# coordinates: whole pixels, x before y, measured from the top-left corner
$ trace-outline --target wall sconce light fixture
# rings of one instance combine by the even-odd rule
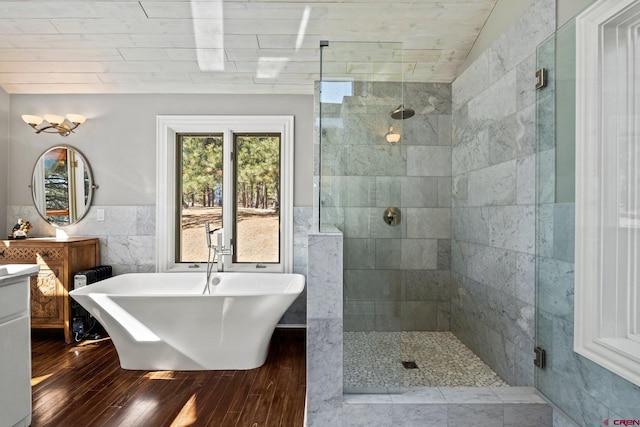
[[[36,130],[37,135],[42,132],[47,133],[57,133],[62,136],[67,136],[71,133],[80,125],[86,121],[86,116],[75,114],[66,114],[66,120],[61,116],[47,114],[42,117],[31,115],[21,115],[23,121]],[[44,126],[39,128],[37,127],[44,122]]]
[[[390,127],[388,132],[385,135],[387,142],[391,144],[395,144],[399,142],[401,137],[399,133],[395,132],[393,127]]]

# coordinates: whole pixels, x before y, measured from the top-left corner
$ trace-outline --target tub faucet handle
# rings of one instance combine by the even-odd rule
[[[223,229],[221,228],[216,228],[212,230],[211,231],[211,227],[210,223],[205,223],[205,233],[206,237],[207,247],[212,248],[211,235],[221,230]]]

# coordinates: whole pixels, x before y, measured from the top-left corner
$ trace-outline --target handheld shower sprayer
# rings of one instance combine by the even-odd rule
[[[203,294],[210,293],[210,284],[212,280],[211,277],[213,266],[213,260],[215,257],[218,250],[217,246],[212,244],[211,235],[220,229],[211,230],[211,227],[209,223],[205,223],[205,231],[206,241],[208,249],[207,265],[206,272],[206,282]],[[221,282],[219,278],[214,278],[213,280],[218,280],[213,284],[216,285]],[[213,258],[212,255],[212,249],[213,251]]]
[[[212,247],[211,236],[216,230],[214,230],[212,231],[209,223],[205,223],[205,230],[207,247],[210,248]]]

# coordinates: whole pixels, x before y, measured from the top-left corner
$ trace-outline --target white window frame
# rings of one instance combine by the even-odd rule
[[[176,190],[176,135],[182,133],[216,133],[224,135],[225,151],[233,146],[233,133],[279,133],[281,137],[281,161],[280,240],[280,263],[263,263],[264,268],[256,269],[256,263],[231,263],[231,256],[225,256],[225,271],[283,272],[291,273],[293,264],[293,182],[294,116],[269,116],[179,115],[157,115],[156,164],[156,268],[158,272],[174,271],[205,272],[205,263],[175,263],[176,235]],[[223,180],[223,206],[232,207],[233,199],[233,183],[229,180]],[[224,209],[223,214],[223,223],[228,224],[233,220],[229,209]],[[230,156],[225,156],[223,167],[227,170],[231,169]],[[225,233],[225,248],[230,246],[231,233]],[[202,228],[202,238],[205,242],[204,222]]]
[[[621,224],[617,213],[622,198],[637,206],[638,188],[620,197],[617,168],[621,150],[627,154],[639,144],[640,98],[637,78],[640,73],[640,41],[638,36],[640,25],[640,2],[636,0],[600,0],[576,18],[576,207],[574,351],[635,384],[640,386],[640,282],[639,260],[640,244],[637,228],[633,223]],[[640,165],[637,158],[627,156],[627,175],[637,176]]]

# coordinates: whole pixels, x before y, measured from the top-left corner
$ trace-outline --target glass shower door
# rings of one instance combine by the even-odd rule
[[[639,387],[597,364],[574,351],[575,256],[576,146],[584,142],[576,139],[576,19],[570,21],[539,46],[537,52],[537,68],[547,68],[548,85],[537,93],[538,151],[537,155],[536,204],[536,344],[546,355],[546,362],[541,369],[536,369],[536,388],[566,414],[580,425],[612,425],[616,422],[637,417]],[[607,141],[608,150],[617,150],[616,141]],[[621,152],[620,157],[625,160],[629,153]],[[593,317],[602,315],[594,312]],[[599,172],[594,168],[593,175]]]
[[[564,392],[571,381],[566,370],[574,363],[573,340],[574,249],[575,157],[575,21],[572,21],[538,47],[537,54],[538,69],[545,68],[547,75],[547,86],[537,91],[537,140],[538,146],[536,196],[536,345],[546,353],[545,367],[536,370],[536,387],[565,411],[574,404],[567,401],[573,398]]]
[[[402,43],[360,43],[331,41],[321,49],[320,114],[319,203],[320,229],[324,233],[339,229],[344,236],[344,391],[386,391],[401,385],[401,327],[400,304],[403,274],[402,268],[403,240],[406,236],[406,226],[403,219],[402,194],[403,177],[407,174],[406,148],[395,139],[402,134],[402,120],[394,119],[390,114],[403,103],[402,64]]]

